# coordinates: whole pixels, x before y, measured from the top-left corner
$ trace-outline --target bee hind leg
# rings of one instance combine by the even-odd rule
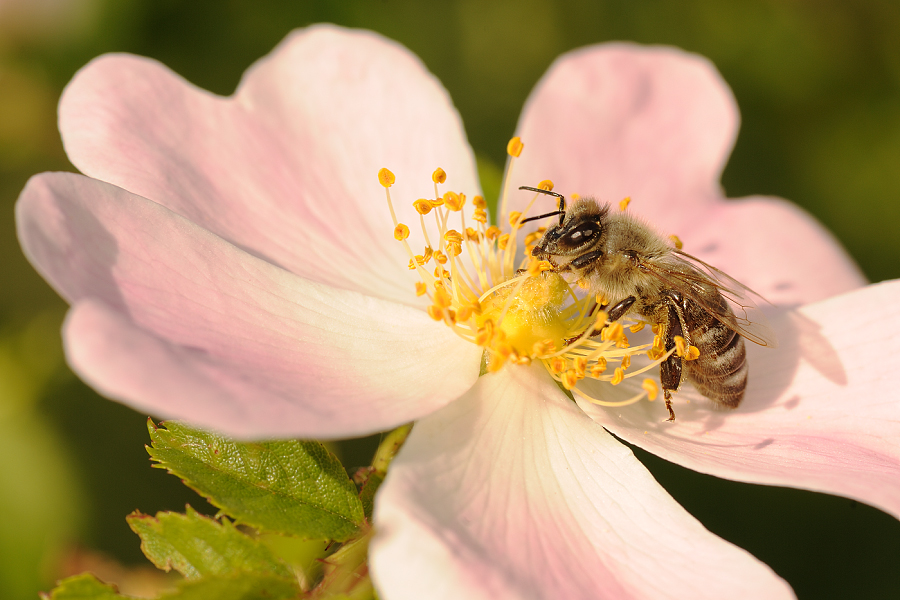
[[[675,421],[675,412],[674,412],[671,400],[672,395],[670,390],[666,389],[665,388],[664,393],[665,405],[669,415],[667,422],[671,422]]]

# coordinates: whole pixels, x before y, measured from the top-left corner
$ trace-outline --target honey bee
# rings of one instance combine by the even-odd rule
[[[670,421],[676,419],[670,398],[686,379],[703,395],[721,407],[736,408],[744,397],[748,376],[744,338],[762,346],[775,347],[776,339],[751,297],[761,298],[751,290],[718,269],[678,249],[641,221],[624,212],[610,212],[610,206],[589,198],[579,198],[567,209],[564,195],[525,186],[519,188],[557,197],[559,201],[558,210],[527,219],[523,222],[559,215],[558,224],[548,228],[532,251],[533,257],[549,261],[558,272],[573,273],[591,293],[599,293],[611,300],[603,307],[611,323],[632,312],[654,324],[667,352],[676,347],[676,336],[683,338],[685,347],[699,349],[699,356],[691,360],[674,352],[660,364],[660,377]]]

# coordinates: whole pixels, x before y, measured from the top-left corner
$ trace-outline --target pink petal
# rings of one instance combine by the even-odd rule
[[[19,237],[31,262],[74,307],[64,330],[69,363],[84,379],[109,396],[159,416],[182,418],[238,436],[344,437],[383,430],[431,412],[462,394],[476,380],[481,349],[463,341],[420,310],[305,280],[249,254],[157,204],[113,186],[71,173],[37,175],[26,187],[17,206]]]
[[[541,367],[508,367],[498,374],[484,376],[462,399],[417,423],[379,492],[375,512],[376,535],[370,551],[373,578],[379,591],[390,599],[605,598],[792,598],[789,586],[749,554],[713,535],[685,511],[659,486],[629,450],[592,422],[558,390]]]
[[[736,137],[739,118],[734,98],[714,66],[707,59],[672,48],[617,43],[588,47],[560,56],[535,88],[523,111],[518,130],[526,148],[515,166],[515,185],[535,185],[542,179],[551,179],[563,194],[594,195],[605,201],[617,202],[628,195],[634,200],[633,209],[639,214],[653,215],[653,221],[680,230],[698,211],[721,195],[718,181]]]
[[[805,212],[780,200],[755,198],[737,202],[722,202],[719,178],[737,133],[738,113],[731,91],[708,60],[672,48],[644,47],[628,44],[608,44],[579,50],[559,58],[535,89],[526,106],[518,129],[526,147],[514,168],[513,185],[536,185],[541,179],[551,179],[562,194],[578,193],[614,203],[629,195],[633,201],[627,210],[643,217],[664,235],[677,234],[684,242],[686,251],[725,271],[775,304],[796,305],[822,299],[863,285],[865,281],[857,267],[830,234]],[[513,199],[518,206],[532,197],[530,193],[516,192]]]
[[[594,419],[614,434],[668,460],[704,473],[741,481],[795,487],[860,499],[900,518],[900,374],[893,351],[900,336],[900,280],[872,286],[777,316],[772,323],[780,336],[778,349],[770,350],[747,344],[751,372],[746,398],[736,411],[716,411],[690,388],[678,393],[675,403],[677,419],[674,423],[663,422],[665,411],[657,401],[614,410],[584,406]]]
[[[296,274],[331,285],[412,304],[412,279],[406,268],[408,257],[392,236],[393,226],[376,173],[382,166],[392,169],[399,180],[392,190],[402,219],[416,231],[412,201],[435,195],[430,173],[439,165],[448,172],[448,187],[471,195],[479,192],[473,158],[458,116],[445,90],[409,51],[373,33],[319,26],[293,32],[272,54],[250,67],[234,97],[222,98],[196,88],[153,60],[126,55],[109,55],[98,58],[82,70],[67,87],[60,105],[60,126],[68,156],[83,173],[114,184],[166,206],[225,239]]]

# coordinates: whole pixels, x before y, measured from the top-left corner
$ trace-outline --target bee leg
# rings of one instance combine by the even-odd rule
[[[671,402],[672,392],[677,391],[683,377],[682,358],[673,352],[667,359],[660,364],[660,378],[670,422],[675,420],[675,415]],[[682,323],[676,305],[671,304],[667,305],[667,323],[665,323],[665,348],[667,352],[675,348],[675,336],[684,336]]]
[[[630,296],[622,300],[616,304],[610,309],[607,312],[609,322],[614,322],[621,318],[625,315],[635,302],[636,298],[634,296]]]

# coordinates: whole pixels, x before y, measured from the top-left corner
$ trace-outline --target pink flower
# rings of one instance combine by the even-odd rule
[[[372,574],[383,598],[664,598],[791,597],[790,588],[754,557],[709,533],[662,489],[628,450],[607,432],[698,471],[743,481],[793,486],[853,497],[900,516],[900,406],[891,344],[900,334],[899,283],[863,286],[860,274],[831,237],[803,212],[779,199],[753,198],[724,202],[717,181],[737,131],[737,106],[710,63],[677,50],[616,44],[588,48],[562,57],[533,92],[518,129],[527,147],[510,178],[512,187],[551,178],[559,190],[634,201],[631,209],[685,240],[689,251],[725,270],[778,305],[800,308],[769,315],[781,342],[777,350],[749,348],[752,374],[746,400],[735,412],[713,411],[686,389],[677,395],[677,423],[665,423],[661,403],[644,402],[613,409],[571,403],[541,367],[512,365],[479,378],[482,351],[428,316],[414,283],[375,175],[385,165],[398,176],[391,191],[401,222],[419,222],[407,200],[433,196],[432,170],[445,168],[450,189],[476,194],[478,186],[472,155],[448,95],[410,52],[373,34],[324,26],[297,32],[247,72],[233,98],[221,98],[195,88],[152,60],[124,55],[101,56],[78,73],[60,101],[60,127],[69,158],[84,174],[39,174],[28,183],[17,206],[20,240],[30,260],[72,307],[63,329],[71,367],[103,394],[158,416],[181,418],[237,436],[334,438],[360,435],[419,420],[379,494],[371,554]],[[625,384],[598,392],[613,400],[634,393]]]

